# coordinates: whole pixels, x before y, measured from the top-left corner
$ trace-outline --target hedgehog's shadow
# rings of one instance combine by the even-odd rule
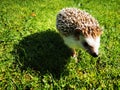
[[[72,54],[71,49],[67,47],[64,43],[63,39],[61,38],[59,34],[53,31],[47,30],[48,31],[33,34],[24,38],[24,39],[20,41],[18,45],[15,45],[14,49],[16,56],[17,54],[16,60],[18,64],[18,61],[21,65],[21,69],[24,70],[28,68],[34,69],[35,70],[40,71],[40,73],[44,74],[48,72],[52,73],[54,76],[59,77],[61,72],[63,71],[64,67],[68,61],[67,61],[71,55]]]

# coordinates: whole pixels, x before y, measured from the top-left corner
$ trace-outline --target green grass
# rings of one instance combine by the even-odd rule
[[[2,0],[0,3],[0,90],[97,90],[120,90],[120,29],[120,10],[119,12],[120,4],[119,6],[120,0],[90,0],[92,1],[86,0],[28,0]],[[56,15],[60,9],[65,7],[76,7],[85,10],[94,16],[99,22],[104,31],[104,32],[101,38],[100,55],[97,59],[92,57],[82,49],[77,50],[79,63],[75,63],[75,59],[71,57],[71,52],[70,48],[65,45],[62,39],[58,33],[55,26]]]

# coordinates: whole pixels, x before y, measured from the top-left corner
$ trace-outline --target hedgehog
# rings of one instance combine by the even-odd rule
[[[98,57],[99,55],[100,39],[101,33],[102,35],[102,30],[99,25],[98,21],[91,15],[85,11],[83,10],[81,10],[77,8],[64,8],[57,14],[56,21],[56,27],[60,34],[62,36],[65,43],[67,45],[75,51],[75,49],[82,48],[86,51],[92,56],[94,57]],[[75,52],[74,53],[75,55]]]

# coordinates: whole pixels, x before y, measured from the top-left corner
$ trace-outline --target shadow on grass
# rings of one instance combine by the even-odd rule
[[[19,62],[21,65],[21,69],[23,70],[27,70],[25,69],[30,68],[34,70],[40,71],[40,73],[44,74],[48,72],[52,73],[53,76],[58,77],[59,77],[68,61],[72,53],[70,48],[69,48],[65,45],[63,40],[58,33],[57,33],[53,31],[48,30],[43,32],[33,34],[24,38],[24,39],[20,41],[18,45],[15,45],[14,49],[16,56],[17,54],[16,60],[17,64]]]

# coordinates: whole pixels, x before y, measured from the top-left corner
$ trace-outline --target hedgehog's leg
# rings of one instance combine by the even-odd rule
[[[72,57],[76,57],[77,56],[76,53],[75,49],[72,49]]]
[[[76,63],[78,62],[77,55],[77,53],[75,49],[76,48],[72,49],[72,57],[74,58]]]

